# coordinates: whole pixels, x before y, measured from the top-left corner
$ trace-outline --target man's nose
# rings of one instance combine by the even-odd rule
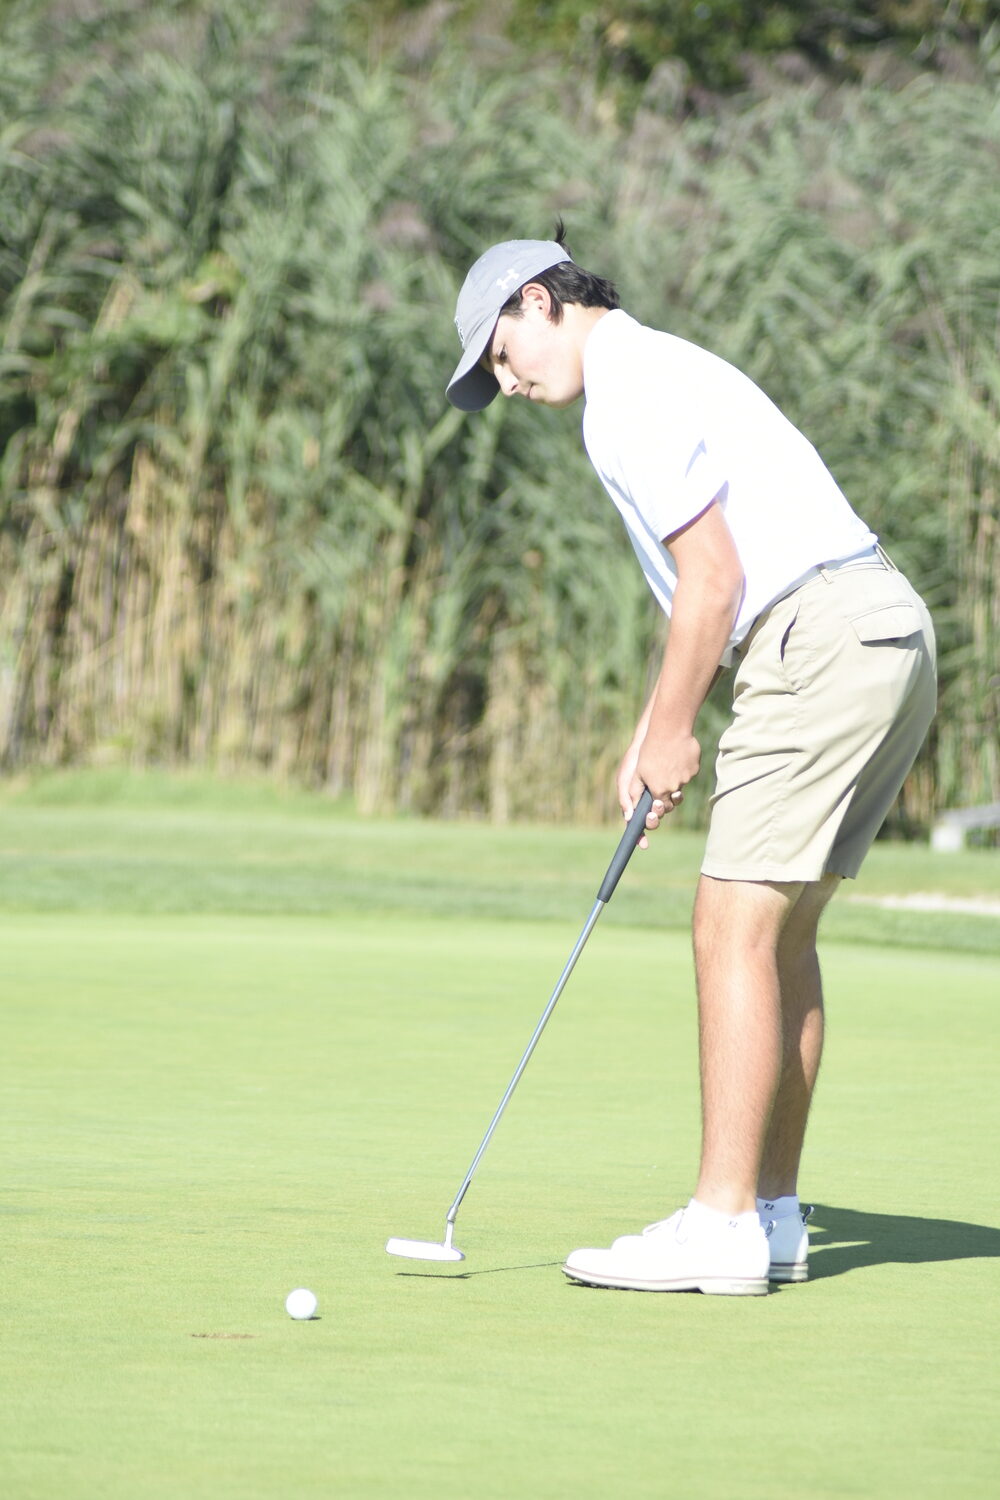
[[[495,374],[501,391],[504,396],[509,397],[516,393],[518,386],[518,382],[517,378],[509,368],[502,368]]]

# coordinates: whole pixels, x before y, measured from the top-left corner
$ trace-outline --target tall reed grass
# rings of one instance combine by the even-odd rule
[[[266,768],[355,795],[361,808],[597,817],[611,810],[611,773],[642,699],[662,624],[579,446],[578,415],[496,405],[470,421],[447,407],[441,389],[457,353],[450,312],[466,264],[492,238],[547,233],[561,210],[578,257],[616,275],[632,310],[737,359],[798,419],[934,606],[942,637],[942,715],[906,790],[900,822],[925,823],[937,805],[1000,796],[997,708],[997,413],[998,115],[989,89],[971,84],[792,92],[698,120],[642,109],[624,132],[574,80],[508,63],[501,69],[435,43],[415,58],[367,57],[355,7],[319,0],[275,7],[232,4],[15,8],[3,21],[0,94],[0,763],[7,768],[102,758]],[[709,742],[723,709],[708,706]]]

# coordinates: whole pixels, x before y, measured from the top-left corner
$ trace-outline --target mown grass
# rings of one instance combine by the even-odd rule
[[[812,1283],[759,1299],[618,1296],[570,1288],[557,1269],[564,1252],[670,1212],[691,1188],[698,1117],[693,986],[686,934],[624,923],[628,897],[651,879],[662,851],[643,856],[593,937],[461,1211],[457,1240],[469,1257],[455,1276],[386,1258],[387,1235],[433,1237],[580,923],[575,900],[604,864],[609,830],[442,828],[417,823],[371,824],[296,800],[174,786],[174,805],[145,786],[100,806],[52,784],[4,802],[5,865],[30,842],[53,869],[75,848],[76,879],[90,885],[74,910],[25,875],[13,911],[9,878],[0,909],[5,1027],[0,1076],[5,1103],[3,1362],[0,1378],[0,1489],[15,1500],[283,1500],[294,1497],[476,1496],[476,1500],[606,1500],[607,1495],[766,1499],[804,1484],[818,1498],[988,1494],[998,1463],[995,1350],[1000,1222],[987,1192],[1000,1113],[996,1088],[996,960],[988,955],[830,943],[825,955],[832,1028],[802,1186],[818,1197]],[[476,910],[495,882],[574,909],[565,916]],[[308,871],[342,867],[311,916],[293,913],[295,848]],[[414,865],[403,881],[411,910],[362,910],[366,895],[397,879],[399,840]],[[298,1283],[318,1292],[320,1320],[292,1324],[281,1304]],[[201,905],[213,888],[201,869],[230,870],[229,903],[259,901],[241,913]],[[451,889],[453,912],[419,909],[418,873],[442,903]],[[173,909],[155,911],[144,871],[156,871]],[[132,889],[107,877],[116,860],[132,870]]]
[[[0,904],[8,910],[333,915],[349,912],[414,913],[583,923],[614,847],[618,828],[488,824],[397,818],[358,818],[348,804],[262,782],[219,782],[200,776],[136,775],[110,770],[44,775],[7,783],[0,796]],[[1000,953],[1000,910],[994,916],[952,911],[887,910],[873,904],[880,897],[919,893],[1000,902],[1000,854],[989,849],[942,855],[923,845],[884,842],[875,846],[857,882],[851,882],[825,918],[825,939]],[[606,921],[620,925],[677,928],[688,926],[704,837],[679,823],[639,855],[608,908]]]

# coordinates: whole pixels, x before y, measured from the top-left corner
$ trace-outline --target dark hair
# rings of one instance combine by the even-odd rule
[[[576,304],[585,307],[601,307],[612,309],[620,307],[619,293],[611,281],[588,272],[571,260],[567,259],[531,278],[531,282],[544,286],[550,295],[552,307],[552,321],[561,322],[564,304]],[[522,287],[501,308],[500,315],[522,316]],[[557,223],[553,238],[565,250],[568,258],[570,253],[565,237],[565,228],[561,219]]]

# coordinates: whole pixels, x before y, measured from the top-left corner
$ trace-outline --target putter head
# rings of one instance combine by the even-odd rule
[[[459,1262],[464,1260],[464,1253],[453,1246],[443,1242],[432,1242],[399,1238],[390,1238],[385,1245],[387,1253],[404,1258],[428,1261],[445,1262]]]

